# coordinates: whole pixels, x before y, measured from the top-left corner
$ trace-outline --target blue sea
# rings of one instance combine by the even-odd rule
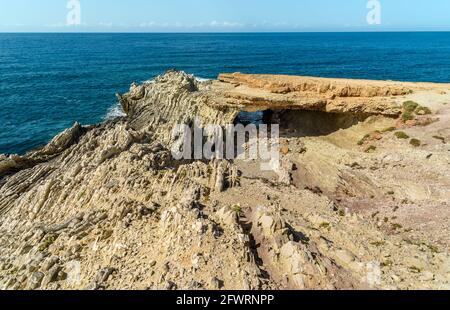
[[[22,153],[45,144],[55,135],[77,121],[83,124],[98,123],[118,113],[115,93],[127,91],[131,82],[140,82],[149,80],[169,69],[179,69],[203,78],[212,79],[222,72],[266,73],[349,78],[380,79],[415,81],[450,82],[450,32],[430,33],[278,33],[256,34],[0,34],[0,153]]]

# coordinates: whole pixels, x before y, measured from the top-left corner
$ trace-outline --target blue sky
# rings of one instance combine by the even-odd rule
[[[81,26],[67,26],[68,0],[0,0],[0,32],[32,31],[57,32],[75,31],[118,32],[201,32],[278,31],[359,31],[450,30],[450,0],[379,0],[381,4],[381,25],[369,25],[366,20],[368,0],[125,0],[79,0],[81,4]]]

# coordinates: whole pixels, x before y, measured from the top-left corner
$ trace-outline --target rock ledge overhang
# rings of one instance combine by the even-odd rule
[[[333,113],[347,113],[381,115],[394,117],[401,114],[401,108],[402,98],[416,91],[445,90],[450,89],[450,84],[423,83],[365,80],[360,80],[279,75],[264,75],[234,73],[230,74],[220,74],[217,80],[212,82],[211,90],[213,94],[212,99],[215,105],[234,107],[244,111],[277,110],[282,109],[286,110],[293,109],[299,110],[318,111]]]

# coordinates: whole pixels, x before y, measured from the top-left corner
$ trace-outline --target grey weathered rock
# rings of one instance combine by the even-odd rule
[[[29,279],[28,284],[28,288],[32,290],[36,289],[40,287],[43,279],[45,275],[41,272],[34,272]]]
[[[49,270],[59,261],[59,257],[55,256],[51,256],[46,259],[42,265],[42,269],[44,272]]]
[[[44,277],[42,282],[42,286],[46,287],[47,286],[51,283],[57,280],[59,272],[61,271],[61,267],[59,265],[55,265],[49,269]]]

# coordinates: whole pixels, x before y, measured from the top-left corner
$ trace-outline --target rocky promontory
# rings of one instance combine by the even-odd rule
[[[177,71],[170,71],[151,82],[132,84],[128,93],[117,96],[127,116],[92,126],[76,124],[53,139],[48,145],[24,155],[0,155],[0,289],[392,289],[449,289],[450,277],[449,231],[450,169],[450,84],[412,83],[266,75],[222,74],[217,80],[200,82],[193,76]],[[191,125],[197,118],[202,125],[213,124],[222,126],[239,122],[240,112],[259,112],[264,114],[264,122],[280,125],[280,143],[281,165],[277,171],[261,171],[258,160],[175,160],[170,151],[173,143],[172,128],[178,124]]]

